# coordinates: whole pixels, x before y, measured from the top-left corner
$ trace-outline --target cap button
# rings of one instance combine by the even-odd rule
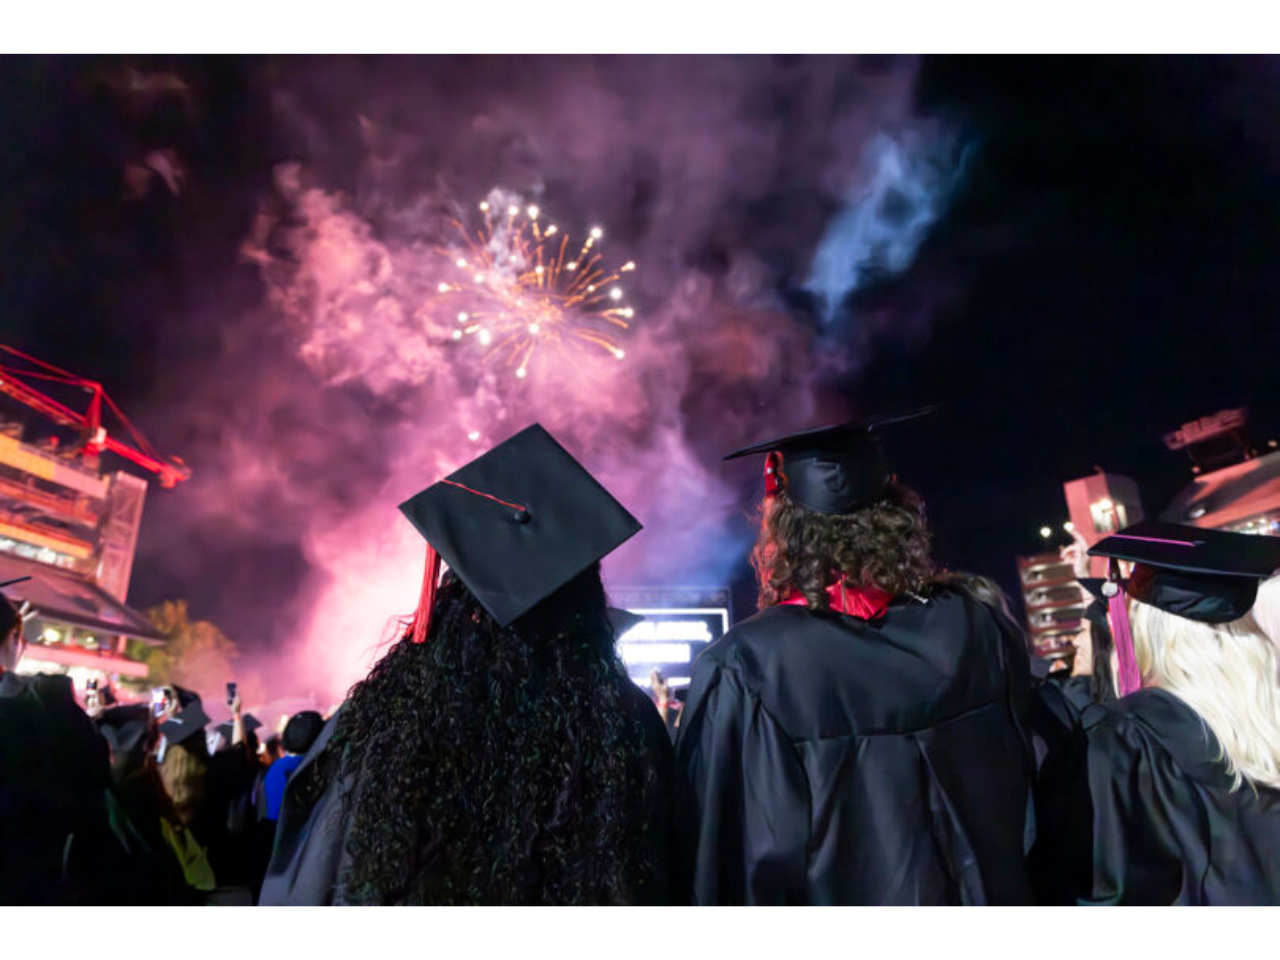
[[[525,509],[519,509],[514,512],[512,518],[517,524],[525,524],[531,521],[531,515],[529,511]]]

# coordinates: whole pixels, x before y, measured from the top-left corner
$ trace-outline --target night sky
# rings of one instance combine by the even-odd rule
[[[1014,556],[1040,549],[1039,526],[1065,520],[1061,483],[1101,467],[1136,478],[1153,514],[1190,478],[1186,458],[1165,450],[1160,437],[1185,421],[1245,404],[1258,441],[1280,434],[1280,392],[1273,387],[1280,335],[1274,312],[1280,288],[1280,62],[1261,58],[937,58],[815,64],[793,57],[735,63],[732,70],[767,78],[738,125],[768,130],[781,159],[749,189],[725,194],[704,228],[680,238],[681,267],[729,275],[736,251],[746,250],[798,330],[823,328],[829,353],[856,342],[860,360],[821,385],[819,410],[892,410],[938,401],[945,409],[890,443],[902,477],[928,499],[941,560],[1015,585]],[[415,182],[483,189],[486,143],[444,150],[431,129],[414,139],[418,115],[469,130],[468,103],[495,101],[561,69],[552,61],[439,58],[388,66],[371,59],[266,61],[252,58],[8,58],[0,66],[0,340],[101,382],[160,449],[187,457],[197,475],[217,470],[202,460],[216,402],[234,422],[235,392],[185,390],[194,379],[217,382],[258,357],[260,380],[287,351],[280,328],[246,322],[264,302],[263,276],[239,252],[284,160],[302,161],[331,188],[360,195],[369,166],[358,154],[410,152]],[[944,126],[963,155],[953,192],[903,270],[870,271],[827,318],[804,282],[810,261],[841,201],[812,155],[839,155],[839,114],[881,122],[865,91],[906,76],[912,122]],[[205,487],[151,491],[131,597],[136,606],[179,595],[247,644],[266,642],[261,626],[309,566],[295,543],[301,518],[259,535],[219,536],[217,523],[182,524]],[[622,244],[661,223],[663,125],[654,120],[655,155],[613,169],[620,198],[608,221]],[[427,77],[420,93],[388,105],[377,122],[400,133],[372,144],[325,136],[368,110],[360,94],[415,72]],[[132,197],[124,170],[159,149],[171,151],[187,172],[176,196],[153,169]],[[756,478],[718,466],[712,447],[752,439],[698,424],[702,461],[748,495]],[[602,61],[589,67],[631,91],[675,68]],[[305,485],[333,501],[360,494],[344,472],[315,479],[329,461],[319,455]],[[350,407],[375,418],[377,401],[347,392],[314,399],[333,423]],[[782,389],[754,397],[757,430],[776,409],[781,430],[796,425]],[[553,170],[540,170],[547,196],[573,212],[583,201]],[[129,89],[127,66],[150,76],[181,77],[181,89]],[[534,140],[499,146],[528,170],[547,156]],[[811,70],[827,77],[821,107],[805,102]],[[748,570],[736,566],[740,613],[751,606]],[[866,84],[845,92],[843,70]],[[689,398],[689,417],[712,415]]]

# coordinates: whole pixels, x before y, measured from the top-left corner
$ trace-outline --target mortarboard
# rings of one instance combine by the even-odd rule
[[[1209,624],[1229,623],[1247,614],[1255,602],[1259,581],[1269,578],[1280,565],[1280,538],[1231,532],[1155,521],[1146,521],[1129,526],[1099,542],[1088,551],[1089,555],[1111,558],[1109,578],[1096,589],[1107,598],[1120,662],[1122,695],[1138,688],[1140,681],[1122,594],[1177,616]],[[1120,578],[1118,566],[1120,559],[1134,564],[1127,580]]]
[[[151,713],[146,704],[135,704],[112,707],[104,711],[97,719],[97,725],[100,733],[109,744],[114,754],[126,753],[146,748],[149,737],[154,728]]]
[[[727,454],[723,459],[730,460],[761,453],[768,454],[765,471],[767,496],[785,488],[791,498],[810,510],[827,515],[846,514],[877,500],[892,480],[893,473],[878,434],[879,428],[914,419],[933,411],[937,407],[927,407],[909,414],[853,420],[842,424],[806,430],[750,445]]]
[[[1259,582],[1270,577],[1280,565],[1280,538],[1151,521],[1136,524],[1108,537],[1089,550],[1089,555],[1129,561],[1135,565],[1128,579],[1121,584],[1130,597],[1176,615],[1206,623],[1226,623],[1243,617],[1253,607]]]
[[[175,684],[171,686],[177,697],[179,709],[184,709],[193,704],[198,704],[202,706],[202,698],[198,693],[183,687],[178,686]]]
[[[253,714],[244,714],[243,719],[246,734],[253,733],[264,725]],[[215,728],[218,733],[223,739],[229,743],[233,734],[233,722],[229,721],[220,724]]]
[[[430,545],[423,594],[415,621],[414,640],[424,639],[436,577],[432,553],[440,556],[500,625],[506,627],[638,532],[642,525],[539,424],[533,424],[400,505],[400,509]]]
[[[201,734],[210,721],[197,697],[171,718],[160,725],[160,731],[170,744],[181,743],[194,736]]]

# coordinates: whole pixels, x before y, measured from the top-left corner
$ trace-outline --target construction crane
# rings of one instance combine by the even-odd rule
[[[105,451],[113,453],[157,475],[162,486],[169,489],[192,475],[190,469],[179,457],[167,457],[159,453],[131,423],[106,393],[101,384],[75,375],[4,344],[0,344],[0,391],[62,425],[76,430],[80,438],[77,448],[82,457],[96,457]],[[33,385],[32,381],[63,384],[84,390],[89,396],[87,410],[79,412],[49,396]],[[114,415],[130,443],[111,436],[103,422],[104,409]]]

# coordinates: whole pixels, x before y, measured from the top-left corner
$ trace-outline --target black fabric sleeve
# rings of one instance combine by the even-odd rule
[[[1199,834],[1199,803],[1189,780],[1171,765],[1166,753],[1131,723],[1112,713],[1095,722],[1085,721],[1088,728],[1087,780],[1092,824],[1092,874],[1090,886],[1077,900],[1089,904],[1171,904],[1185,898],[1187,854],[1200,844],[1179,844],[1178,836]]]
[[[806,854],[810,828],[809,790],[804,770],[792,741],[757,699],[745,690],[735,670],[716,663],[696,667],[676,746],[677,782],[677,830],[682,888],[693,904],[765,904],[804,903]]]

